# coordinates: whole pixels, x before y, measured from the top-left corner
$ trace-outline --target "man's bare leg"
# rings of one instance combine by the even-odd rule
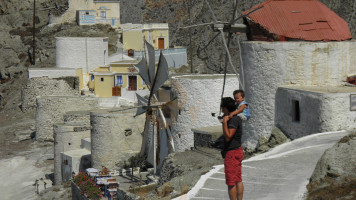
[[[236,200],[237,198],[237,184],[233,186],[228,186],[228,192],[230,200]]]
[[[243,199],[243,195],[244,187],[243,182],[238,182],[236,183],[237,195],[237,200],[241,200]]]

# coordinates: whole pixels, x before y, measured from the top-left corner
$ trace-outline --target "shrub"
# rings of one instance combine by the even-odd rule
[[[80,172],[79,174],[75,176],[73,180],[76,185],[80,188],[82,194],[86,195],[88,198],[93,199],[99,199],[102,197],[100,188],[95,183],[88,175],[83,172]]]

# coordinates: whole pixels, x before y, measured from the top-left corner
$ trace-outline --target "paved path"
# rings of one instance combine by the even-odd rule
[[[259,199],[268,200],[286,200],[303,199],[303,195],[306,191],[306,186],[310,177],[313,172],[317,162],[326,149],[331,147],[340,139],[344,136],[350,134],[346,131],[340,131],[338,132],[332,132],[316,134],[304,137],[281,145],[275,148],[270,151],[243,161],[243,171],[242,173],[244,185],[244,199],[249,200]],[[176,198],[177,200],[190,199],[194,200],[207,199],[229,199],[227,192],[227,187],[225,183],[224,165],[218,165],[212,170],[201,178],[191,191],[186,195]]]

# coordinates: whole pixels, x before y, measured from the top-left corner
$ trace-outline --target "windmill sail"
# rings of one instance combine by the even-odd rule
[[[136,112],[136,116],[140,115],[146,112],[147,110],[147,102],[148,104],[147,100],[138,94],[136,92],[136,94],[138,101],[138,105],[142,107],[138,107],[137,111]]]
[[[145,52],[148,68],[149,83],[152,83],[150,84],[152,87],[153,80],[154,82],[155,74],[155,51],[153,46],[146,41],[145,42]]]
[[[138,71],[140,75],[145,82],[146,84],[151,86],[151,83],[148,72],[147,67],[146,61],[143,58],[136,66],[138,69]]]
[[[165,58],[161,52],[160,54],[158,68],[157,67],[157,72],[155,77],[155,81],[153,85],[152,86],[152,93],[155,94],[159,89],[168,79],[169,73],[168,68],[168,64]]]

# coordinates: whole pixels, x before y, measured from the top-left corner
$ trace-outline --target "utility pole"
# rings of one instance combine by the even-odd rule
[[[33,42],[32,47],[33,45],[32,60],[32,65],[35,65],[36,60],[35,55],[35,24],[36,8],[36,0],[34,0],[33,15]]]
[[[189,33],[190,37],[189,36],[190,40],[190,63],[191,73],[193,73],[193,55],[192,50],[193,52],[192,43],[192,33],[191,29],[189,29]],[[189,19],[190,26],[192,24],[191,21],[191,14],[190,5],[188,5]],[[190,4],[189,2],[188,4]]]

